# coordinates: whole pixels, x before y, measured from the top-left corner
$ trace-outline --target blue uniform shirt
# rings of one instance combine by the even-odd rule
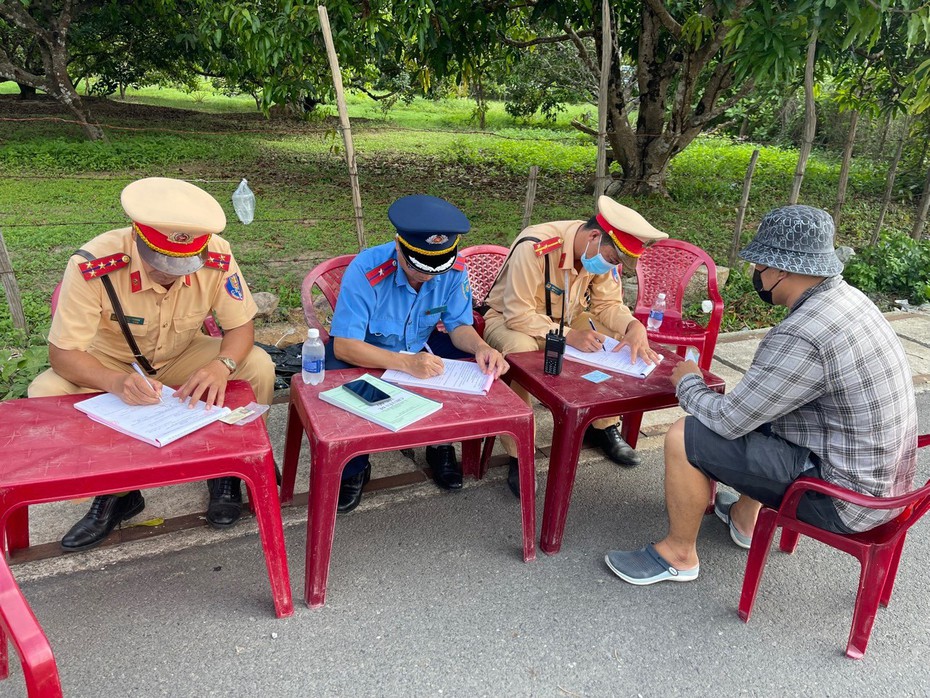
[[[423,283],[418,293],[413,289],[397,259],[396,245],[394,241],[361,251],[350,264],[343,277],[330,332],[332,336],[360,340],[389,351],[419,352],[441,319],[450,334],[459,326],[473,324],[471,291],[466,270],[454,268]]]

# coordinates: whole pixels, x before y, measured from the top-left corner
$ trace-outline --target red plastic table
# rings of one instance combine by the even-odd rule
[[[677,406],[678,402],[670,378],[673,367],[684,360],[663,347],[654,346],[665,358],[646,379],[627,377],[612,372],[610,380],[595,384],[580,377],[597,369],[586,364],[565,359],[561,375],[554,376],[543,373],[543,351],[510,354],[506,357],[511,368],[507,375],[508,379],[519,383],[553,413],[554,425],[543,517],[540,548],[548,554],[555,554],[560,550],[582,442],[586,428],[596,419],[618,415],[623,416],[621,434],[630,446],[636,448],[643,412]],[[708,386],[723,393],[724,380],[707,371],[702,371]]]
[[[242,478],[248,487],[250,503],[256,517],[270,581],[277,617],[291,616],[293,608],[272,450],[263,419],[241,427],[216,422],[160,449],[97,423],[71,406],[89,395],[75,395],[13,400],[0,403],[0,450],[4,455],[0,467],[0,532],[5,532],[4,551],[28,547],[28,505],[163,486],[226,476]],[[246,405],[255,397],[246,381],[231,381],[227,387],[226,404],[231,407]]]
[[[366,373],[381,375],[382,371],[354,368],[327,372],[321,385],[304,384],[299,374],[292,379],[281,492],[282,503],[292,499],[303,432],[307,434],[311,449],[305,581],[305,600],[309,607],[321,607],[325,600],[341,475],[345,465],[352,457],[367,453],[391,451],[439,443],[463,442],[462,468],[465,475],[479,476],[480,439],[488,435],[511,434],[518,444],[523,535],[523,559],[528,562],[535,559],[535,478],[532,410],[502,381],[495,381],[487,396],[481,396],[408,388],[412,391],[443,403],[441,410],[395,433],[319,399],[318,393],[341,385]]]

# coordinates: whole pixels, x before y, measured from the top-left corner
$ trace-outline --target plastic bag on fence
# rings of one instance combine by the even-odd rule
[[[295,373],[299,373],[302,368],[301,358],[302,344],[298,343],[282,348],[257,342],[254,344],[263,349],[271,358],[275,366],[275,389],[285,389],[289,387],[291,378]]]
[[[232,196],[232,200],[235,211],[238,217],[242,223],[248,225],[254,220],[255,202],[255,196],[248,186],[247,181],[244,177]]]

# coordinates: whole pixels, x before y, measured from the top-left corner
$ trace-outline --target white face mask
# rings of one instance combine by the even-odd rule
[[[598,253],[593,257],[587,257],[587,250],[590,245],[590,241],[582,255],[581,260],[582,265],[585,270],[593,274],[602,274],[609,273],[614,266],[608,262],[600,252],[600,247],[603,240],[603,233],[598,239],[598,243],[597,247]]]

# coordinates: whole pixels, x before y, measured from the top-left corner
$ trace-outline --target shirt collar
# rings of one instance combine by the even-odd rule
[[[815,294],[830,290],[838,286],[843,280],[842,274],[839,274],[834,276],[826,278],[818,284],[804,291],[789,311],[789,315],[799,309],[803,303]]]

